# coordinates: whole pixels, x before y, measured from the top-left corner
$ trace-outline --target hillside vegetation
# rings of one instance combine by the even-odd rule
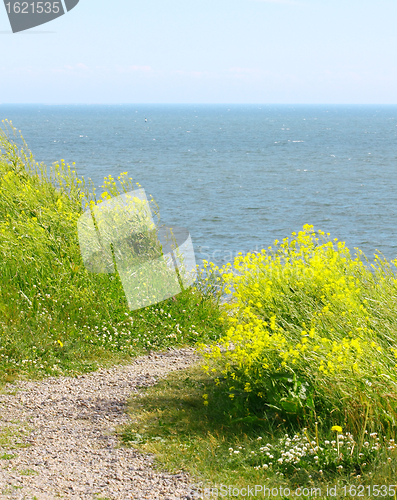
[[[157,305],[134,311],[129,310],[118,274],[97,274],[88,272],[82,262],[77,232],[77,221],[86,206],[136,188],[125,172],[116,181],[110,177],[104,179],[104,194],[97,200],[93,187],[78,176],[74,168],[62,160],[50,167],[37,163],[23,139],[9,122],[4,122],[0,134],[0,383],[18,377],[71,373],[95,369],[99,364],[122,361],[152,349],[159,349],[213,339],[219,336],[220,329],[218,304],[212,297],[192,288]]]

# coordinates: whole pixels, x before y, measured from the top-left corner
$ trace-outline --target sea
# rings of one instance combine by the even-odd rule
[[[75,162],[78,175],[92,179],[100,196],[104,177],[127,172],[159,205],[162,223],[186,227],[189,231],[193,242],[197,263],[208,260],[220,265],[232,261],[236,255],[265,248],[302,229],[303,225],[309,224],[345,242],[354,255],[355,248],[361,249],[371,261],[375,252],[381,252],[389,260],[397,258],[397,105],[203,105],[129,104],[125,105],[0,105],[0,119],[9,119],[23,135],[37,161],[50,165],[62,159],[70,163]]]

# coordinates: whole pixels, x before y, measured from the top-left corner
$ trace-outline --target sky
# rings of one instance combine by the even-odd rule
[[[73,10],[51,22],[24,32],[12,34],[6,11],[0,4],[0,103],[102,103],[260,103],[397,104],[397,2],[393,0],[112,0],[81,0]]]

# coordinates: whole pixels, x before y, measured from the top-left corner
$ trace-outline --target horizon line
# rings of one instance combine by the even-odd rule
[[[152,102],[138,103],[122,102],[118,103],[106,102],[56,102],[52,103],[38,102],[10,102],[8,103],[0,103],[0,106],[15,105],[31,105],[54,106],[77,106],[81,105],[88,106],[96,105],[111,106],[131,106],[154,105],[180,105],[203,106],[213,105],[226,106],[239,106],[243,105],[262,106],[341,106],[396,106],[397,103],[343,103],[345,102],[335,103],[320,102],[318,103],[295,103],[297,102],[285,103],[281,102],[277,103],[255,103],[249,102],[227,103],[205,102],[207,103],[175,102]]]

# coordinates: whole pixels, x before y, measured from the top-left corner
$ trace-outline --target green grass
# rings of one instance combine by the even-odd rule
[[[363,495],[367,499],[368,486],[379,484],[396,484],[397,470],[397,450],[387,450],[384,446],[375,454],[368,454],[366,463],[353,453],[356,462],[361,463],[361,467],[334,471],[332,465],[322,471],[312,461],[304,466],[290,467],[288,471],[280,472],[281,467],[258,468],[258,465],[266,462],[264,453],[260,452],[260,448],[269,443],[280,452],[279,440],[288,432],[290,436],[299,431],[304,435],[301,428],[287,428],[282,420],[259,421],[236,414],[230,400],[198,366],[186,371],[170,374],[166,379],[145,390],[141,396],[134,396],[129,405],[131,423],[120,431],[120,437],[124,443],[146,453],[155,453],[158,468],[168,470],[175,473],[182,470],[191,474],[193,481],[205,488],[218,488],[222,485],[232,485],[240,490],[249,485],[265,485],[271,488],[288,488],[292,491],[299,487],[318,488],[325,494],[327,487],[337,485],[337,498],[343,498],[343,489],[347,484],[363,488]],[[321,444],[327,439],[335,439],[335,433],[327,429],[320,429],[318,438]],[[316,439],[314,430],[310,430],[310,439]],[[207,489],[207,498],[212,497]]]
[[[27,436],[29,435],[30,431],[26,424],[22,424],[18,422],[14,422],[0,427],[0,450],[14,450],[20,448],[24,448],[30,446],[26,441]],[[7,453],[2,456],[6,457]]]
[[[31,476],[39,474],[36,470],[30,469],[20,469],[22,470],[18,470],[18,473],[23,476]]]
[[[83,212],[83,207],[96,202],[95,190],[75,173],[74,166],[66,165],[63,160],[49,168],[37,163],[19,134],[6,122],[0,134],[0,385],[18,378],[38,378],[49,375],[70,375],[94,370],[101,366],[128,362],[131,358],[148,351],[189,344],[217,338],[222,329],[219,319],[219,309],[216,300],[197,289],[189,288],[178,295],[156,305],[133,311],[129,311],[119,274],[90,274],[83,265],[77,234],[77,221]],[[125,174],[121,174],[117,185],[110,177],[105,179],[106,199],[136,188]]]

